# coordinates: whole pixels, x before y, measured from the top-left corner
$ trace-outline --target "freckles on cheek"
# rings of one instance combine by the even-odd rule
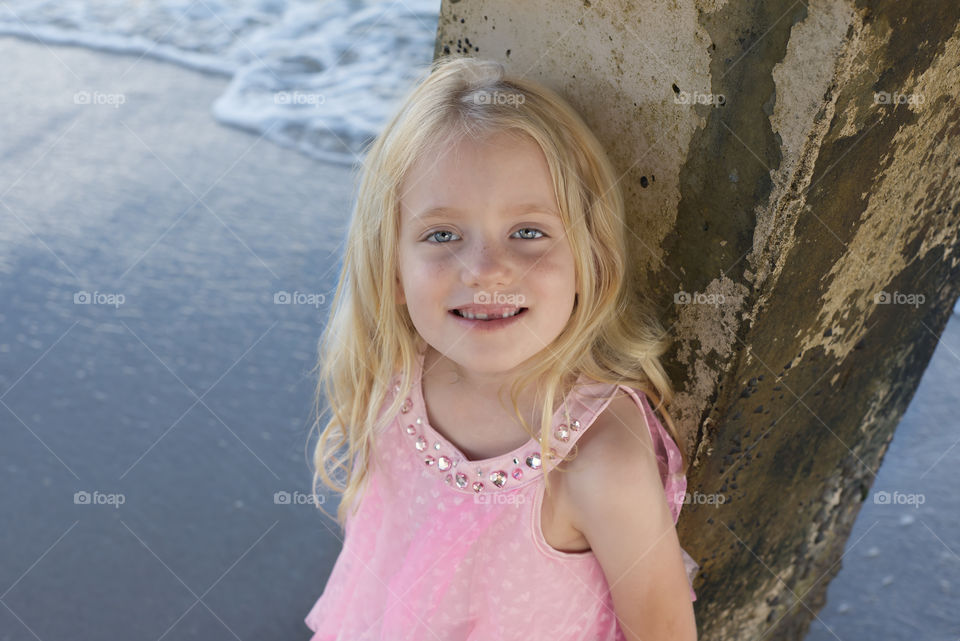
[[[413,257],[409,263],[411,267],[411,275],[421,284],[435,283],[449,276],[455,259],[449,254],[445,256],[430,257],[421,255]]]
[[[572,257],[569,253],[569,251],[559,247],[555,247],[548,251],[539,253],[527,257],[525,261],[527,270],[531,274],[535,274],[550,277],[558,277],[566,275],[573,272],[574,267]]]

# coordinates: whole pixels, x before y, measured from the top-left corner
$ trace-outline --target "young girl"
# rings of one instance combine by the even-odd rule
[[[506,76],[500,63],[463,58],[438,59],[368,150],[331,317],[321,342],[317,399],[325,393],[333,414],[316,444],[314,477],[342,495],[336,518],[346,531],[342,549],[321,596],[305,619],[316,641],[351,640],[696,640],[692,580],[699,566],[680,548],[675,529],[686,488],[686,463],[666,408],[673,394],[659,358],[666,348],[665,331],[634,299],[627,281],[624,209],[615,174],[600,145],[573,109],[551,90],[526,79]],[[648,397],[664,415],[670,431],[659,422]]]

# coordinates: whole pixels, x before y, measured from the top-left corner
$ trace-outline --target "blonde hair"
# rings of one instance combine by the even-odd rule
[[[537,398],[544,398],[540,424],[541,455],[546,462],[555,399],[565,397],[580,373],[599,382],[621,384],[644,391],[653,400],[675,442],[681,443],[667,408],[674,393],[659,358],[669,346],[667,334],[649,308],[634,296],[628,281],[623,198],[612,166],[599,142],[577,114],[557,93],[535,82],[506,74],[503,65],[495,61],[445,56],[434,61],[368,149],[348,233],[342,270],[332,303],[331,316],[321,338],[317,367],[321,369],[315,400],[318,427],[320,399],[325,394],[332,414],[314,449],[314,493],[318,480],[342,495],[336,519],[343,528],[349,509],[358,507],[362,486],[374,458],[374,435],[394,419],[407,393],[397,394],[388,408],[383,406],[396,373],[400,371],[400,391],[410,391],[419,350],[426,344],[414,327],[405,305],[396,303],[398,288],[399,187],[411,166],[434,145],[469,136],[479,139],[494,133],[507,132],[530,136],[542,149],[551,174],[560,213],[576,267],[577,296],[567,326],[538,356],[523,363],[510,389],[513,408],[528,434],[530,429],[518,410],[517,393],[536,381]],[[682,452],[685,471],[688,456]]]

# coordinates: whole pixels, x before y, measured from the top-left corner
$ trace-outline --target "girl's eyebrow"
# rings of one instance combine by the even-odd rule
[[[421,221],[450,217],[456,218],[462,215],[462,211],[458,208],[441,205],[427,208],[419,214],[413,217],[417,220]],[[533,213],[540,213],[552,216],[559,217],[553,206],[536,203],[524,203],[507,208],[505,211],[517,215],[521,215]]]

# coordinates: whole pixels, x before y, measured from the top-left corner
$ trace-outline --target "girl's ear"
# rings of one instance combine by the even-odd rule
[[[398,276],[396,279],[397,290],[396,291],[396,297],[395,297],[397,305],[405,304],[405,297],[402,285]]]

